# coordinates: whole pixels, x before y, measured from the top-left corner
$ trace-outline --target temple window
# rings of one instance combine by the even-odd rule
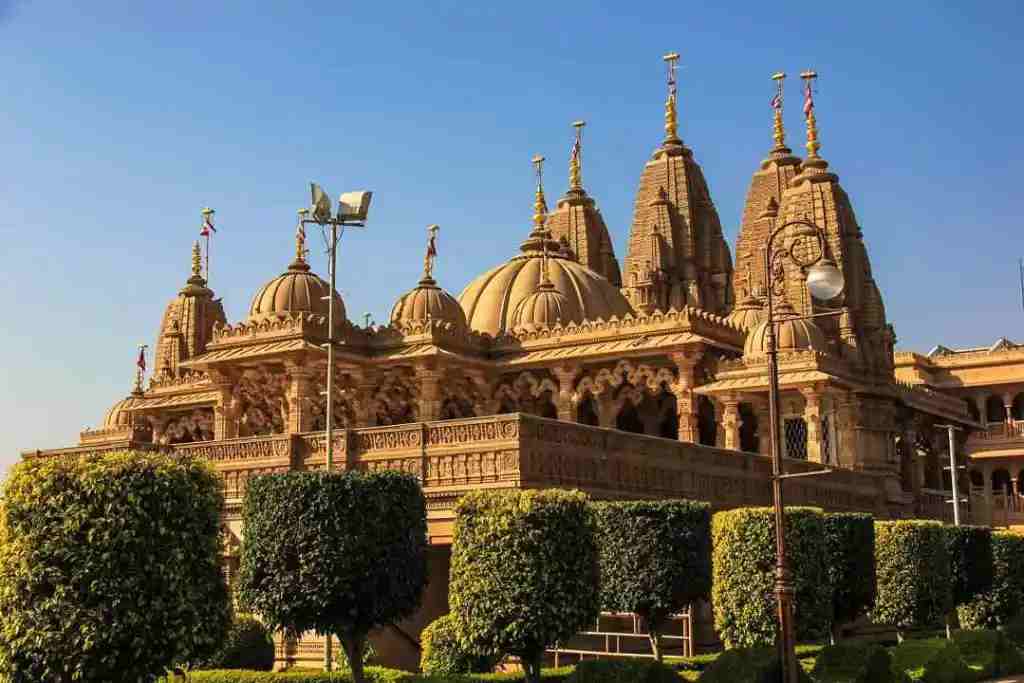
[[[988,423],[1004,423],[1006,420],[1006,411],[1001,397],[997,396],[989,396],[985,401],[986,416]]]
[[[743,451],[756,453],[758,449],[758,422],[756,413],[751,405],[747,403],[741,403],[739,406],[739,412],[741,423],[739,432],[740,438],[740,449]]]
[[[784,421],[784,432],[783,439],[784,453],[785,457],[806,460],[808,456],[807,453],[807,426],[805,420],[799,416],[794,418],[786,418]]]

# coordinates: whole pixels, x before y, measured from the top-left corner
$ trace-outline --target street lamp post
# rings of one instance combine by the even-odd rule
[[[825,256],[826,243],[824,234],[820,227],[806,220],[794,220],[774,229],[767,242],[764,253],[764,278],[768,321],[766,339],[769,373],[769,391],[770,451],[773,469],[772,483],[777,555],[774,589],[778,612],[780,661],[782,665],[784,683],[798,683],[793,606],[795,592],[788,562],[785,535],[783,484],[783,479],[829,472],[825,470],[789,475],[785,474],[780,445],[778,354],[776,342],[773,294],[776,285],[784,282],[784,259],[788,259],[804,270],[808,288],[815,299],[827,301],[839,295],[843,288],[843,276],[834,263]],[[812,237],[817,240],[817,249],[812,251],[809,257],[802,253],[794,253],[792,246],[773,252],[774,238],[791,228],[799,228],[800,232],[793,238]]]

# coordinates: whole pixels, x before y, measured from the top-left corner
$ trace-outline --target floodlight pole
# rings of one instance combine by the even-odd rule
[[[955,433],[959,428],[952,424],[934,425],[937,427],[945,427],[948,433],[949,467],[945,468],[950,470],[951,479],[952,499],[954,523],[955,526],[960,526],[960,521],[958,481],[959,467],[957,463],[955,447]]]
[[[333,376],[334,366],[335,336],[334,315],[335,311],[334,300],[336,288],[336,264],[338,237],[338,223],[331,221],[331,237],[329,247],[329,279],[330,283],[328,317],[327,370],[327,387],[326,391],[327,399],[325,418],[326,440],[326,469],[329,473],[333,469],[334,459],[333,424],[333,389],[334,385]]]

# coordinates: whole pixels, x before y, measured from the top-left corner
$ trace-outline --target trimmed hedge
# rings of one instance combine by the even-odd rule
[[[991,528],[977,526],[947,526],[946,531],[946,543],[949,556],[954,607],[968,603],[981,593],[991,589],[993,578],[993,558],[991,536]]]
[[[540,662],[546,646],[572,636],[596,620],[599,609],[599,569],[593,517],[585,493],[552,489],[517,491],[477,491],[466,494],[457,504],[448,599],[459,626],[460,638],[466,646],[485,651],[514,654],[521,659],[529,682],[539,681]]]
[[[611,661],[607,660],[592,660],[580,662],[573,673],[566,679],[568,683],[679,683],[680,677],[675,671],[661,663],[654,661],[622,660]]]
[[[216,669],[238,669],[268,671],[273,669],[275,658],[275,646],[270,632],[258,619],[246,614],[240,614],[235,616],[224,642],[216,654],[203,663],[203,668]]]
[[[876,521],[876,543],[875,547],[877,582],[877,598],[871,617],[876,623],[890,625],[901,631],[908,628],[936,626],[942,623],[952,607],[950,568],[946,546],[946,533],[942,523],[922,520]]]
[[[967,629],[994,628],[1008,626],[1024,609],[1024,537],[1015,534],[998,532],[991,535],[991,544],[993,560],[993,578],[991,588],[958,608],[958,615],[962,626]]]
[[[782,673],[781,666],[775,648],[761,647],[757,648],[739,648],[726,650],[703,671],[697,680],[701,683],[781,683]],[[812,683],[812,680],[801,665],[798,669],[798,678],[801,683]]]
[[[1001,632],[993,630],[978,630],[976,631],[958,631],[953,634],[953,640],[959,648],[964,661],[979,679],[984,679],[1024,673],[1024,658],[1013,643]]]
[[[219,476],[206,464],[193,458],[136,452],[122,452],[88,456],[33,459],[16,464],[3,488],[3,542],[0,546],[0,676],[7,672],[12,683],[77,680],[99,681],[134,680],[162,674],[171,665],[208,658],[223,640],[230,618],[228,595],[220,567],[220,518],[223,502]]]
[[[875,566],[875,539],[874,520],[872,515],[863,513],[831,513],[824,516],[824,525],[826,556],[826,570],[833,589],[832,605],[833,609],[833,637],[838,636],[838,625],[853,621],[867,612],[874,603],[877,589]]]
[[[647,625],[653,652],[661,661],[660,635],[667,618],[696,600],[709,598],[711,587],[711,517],[709,503],[683,500],[668,501],[614,502],[594,504],[599,554],[602,608],[609,611],[638,613]]]
[[[459,641],[458,626],[453,614],[446,614],[431,622],[422,632],[420,637],[422,650],[420,668],[424,674],[435,676],[468,673],[483,673],[492,671],[498,657],[467,650]]]
[[[960,650],[954,641],[943,638],[906,640],[891,651],[894,669],[898,672],[903,672],[913,681],[923,683],[969,683],[975,681],[976,677],[963,660]]]
[[[903,673],[894,671],[892,658],[887,649],[876,643],[847,641],[824,648],[817,658],[810,676],[818,683],[903,683],[908,679]]]
[[[351,673],[329,673],[321,671],[288,671],[273,673],[269,672],[216,670],[191,672],[188,679],[190,683],[352,683]],[[366,679],[371,683],[482,683],[494,681],[523,681],[523,674],[499,674],[455,675],[443,677],[423,676],[403,671],[370,666],[365,668]],[[571,667],[558,669],[546,669],[541,672],[541,680],[545,683],[559,683],[567,681],[573,671]]]
[[[774,595],[776,551],[773,510],[769,508],[739,508],[714,514],[713,522],[713,578],[712,599],[716,628],[727,648],[766,646],[775,642],[777,612]],[[795,586],[796,635],[799,640],[818,640],[826,631],[832,619],[832,590],[825,567],[825,536],[822,510],[815,508],[789,507],[786,511],[786,537],[790,569]]]
[[[368,631],[411,615],[418,608],[427,579],[425,499],[418,480],[411,475],[392,471],[366,472],[352,470],[342,473],[297,471],[256,477],[248,484],[243,504],[245,539],[242,547],[238,595],[241,603],[260,615],[270,628],[296,634],[311,630],[336,634],[345,650],[355,683],[362,683],[363,657]]]

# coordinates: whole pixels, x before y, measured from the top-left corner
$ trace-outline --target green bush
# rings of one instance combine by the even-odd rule
[[[977,679],[967,666],[955,642],[944,638],[906,640],[891,651],[894,671],[906,673],[912,681],[924,683],[969,683]]]
[[[647,625],[653,652],[661,660],[660,635],[666,619],[696,600],[710,598],[711,569],[710,506],[706,503],[682,500],[668,501],[598,503],[594,505],[599,553],[602,608],[609,611],[638,613]]]
[[[1003,633],[993,630],[978,630],[976,631],[958,631],[953,634],[953,640],[959,648],[964,661],[979,679],[983,679],[1024,673],[1024,659],[1016,647]]]
[[[620,660],[592,660],[580,662],[576,667],[574,672],[567,679],[568,683],[679,683],[680,679],[679,675],[670,668],[656,661]]]
[[[546,647],[594,623],[599,609],[598,553],[594,536],[594,521],[585,493],[553,489],[540,491],[474,491],[464,496],[457,505],[452,553],[449,592],[451,609],[459,624],[460,637],[467,646],[483,651],[515,654],[522,661],[528,682],[539,681],[540,661]]]
[[[993,558],[990,528],[977,526],[946,526],[945,530],[947,535],[946,542],[949,556],[954,606],[966,604],[982,593],[991,589],[993,577]]]
[[[469,650],[460,643],[456,619],[449,613],[435,620],[423,630],[420,637],[422,650],[420,669],[425,673],[432,676],[468,673],[482,673],[492,671],[498,657]]]
[[[202,668],[213,669],[239,669],[265,671],[273,669],[275,658],[275,651],[273,639],[269,631],[258,619],[246,614],[240,614],[235,617],[220,649],[210,658],[202,663]]]
[[[248,485],[243,504],[243,519],[246,537],[242,547],[238,597],[242,604],[260,615],[269,626],[295,635],[309,630],[337,635],[345,650],[356,683],[363,683],[363,652],[369,630],[410,616],[418,607],[427,578],[425,501],[418,481],[411,475],[389,471],[366,473],[354,470],[343,473],[293,472],[255,477]]]
[[[1018,647],[1024,647],[1024,614],[1019,614],[1000,627],[1000,630],[1006,635],[1008,639]]]
[[[765,646],[775,642],[777,615],[774,594],[776,551],[773,510],[769,508],[739,508],[714,514],[713,522],[713,578],[712,599],[716,628],[727,648]],[[795,587],[797,639],[815,640],[824,634],[832,618],[832,591],[825,568],[825,548],[822,510],[815,508],[790,507],[786,512],[786,537],[790,569]]]
[[[253,671],[238,671],[217,670],[190,672],[189,683],[352,683],[351,673],[327,673],[322,671],[294,669],[276,673]],[[523,674],[496,674],[456,675],[440,677],[424,676],[402,671],[370,666],[365,669],[366,680],[372,683],[481,683],[493,681],[523,681]],[[544,669],[541,673],[541,681],[545,683],[558,683],[566,681],[572,673],[572,667],[559,669]]]
[[[824,524],[826,559],[826,569],[830,583],[833,588],[832,606],[833,610],[833,641],[838,634],[838,626],[853,621],[864,614],[874,603],[877,587],[875,569],[875,534],[873,516],[863,513],[831,513],[824,516]]]
[[[847,641],[824,648],[818,656],[811,672],[812,679],[818,683],[903,683],[907,680],[905,675],[893,670],[891,654],[883,647],[875,643]]]
[[[174,664],[207,658],[224,639],[230,616],[227,591],[219,565],[222,498],[219,478],[208,465],[190,458],[131,452],[99,455],[35,459],[16,464],[4,486],[3,542],[0,546],[0,676],[6,671],[12,683],[77,680],[102,681],[141,679],[160,674]]]
[[[876,542],[875,546],[877,585],[877,598],[870,617],[877,623],[890,625],[901,631],[908,628],[936,626],[944,621],[952,606],[952,595],[950,587],[950,567],[946,546],[946,533],[941,523],[921,520],[876,522]]]
[[[755,648],[739,648],[726,650],[716,659],[706,667],[697,680],[701,683],[782,683],[782,670],[775,648],[759,647]],[[802,667],[798,667],[798,678],[801,683],[813,683],[811,679]]]
[[[977,595],[974,599],[958,607],[958,613],[961,624],[965,629],[978,629],[1003,627],[1008,625],[1024,610],[1024,537],[1010,533],[993,533],[991,537],[993,564],[992,584],[990,589]]]

